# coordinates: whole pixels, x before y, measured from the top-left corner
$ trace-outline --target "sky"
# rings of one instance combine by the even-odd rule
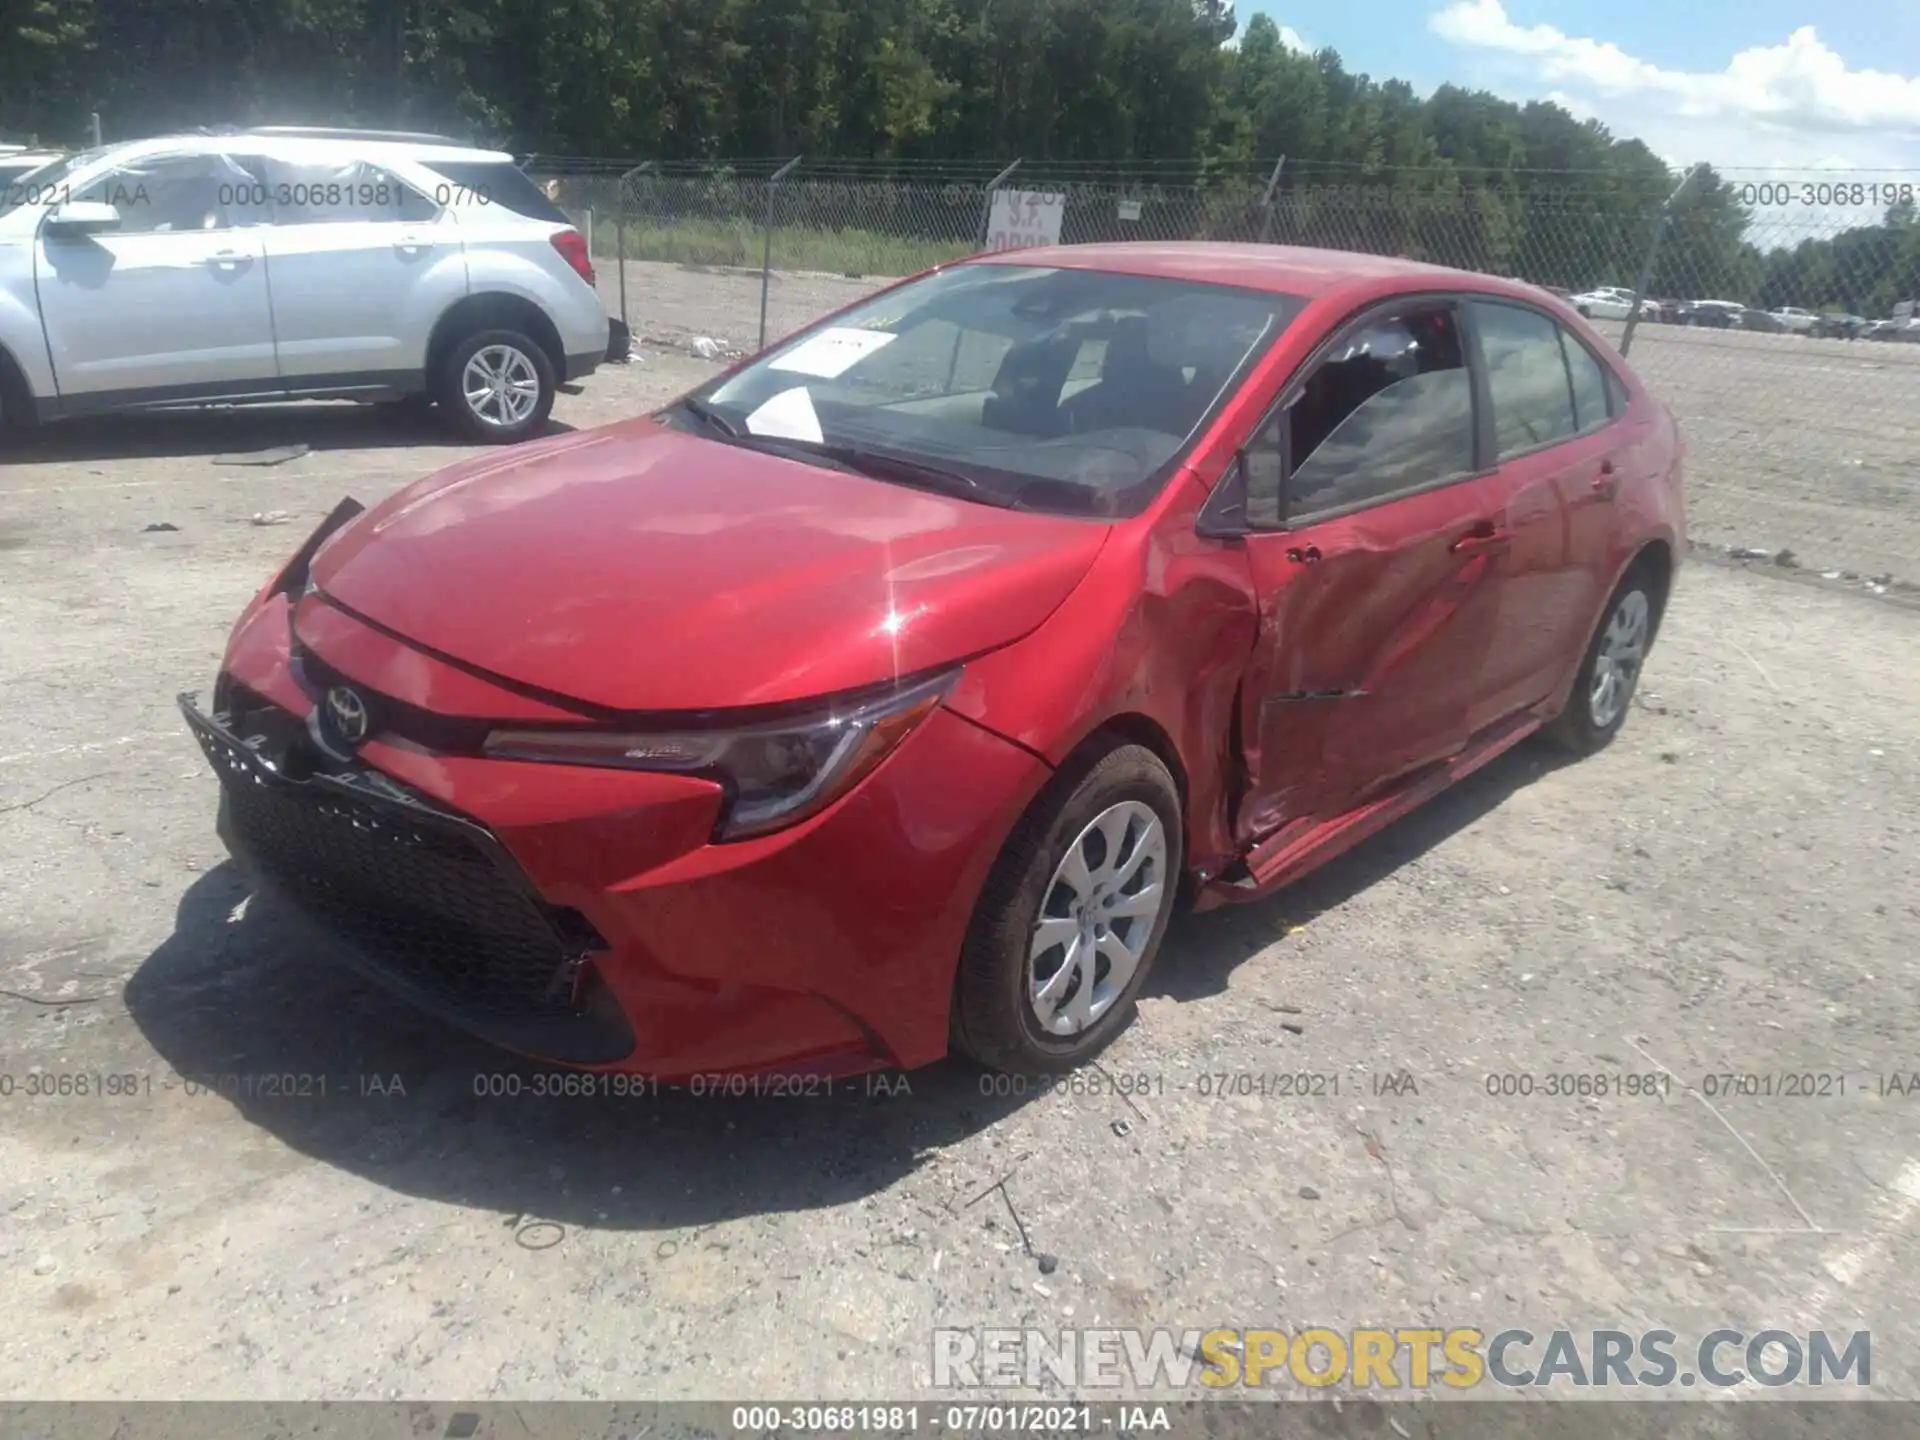
[[[1422,95],[1447,82],[1517,100],[1553,99],[1581,118],[1597,118],[1619,138],[1640,138],[1677,169],[1701,159],[1739,179],[1759,181],[1763,169],[1796,179],[1839,168],[1906,170],[1910,174],[1855,177],[1920,181],[1920,5],[1913,0],[1851,0],[1831,7],[1812,0],[1369,0],[1365,6],[1306,5],[1294,0],[1237,0],[1241,25],[1262,11],[1282,26],[1282,37],[1305,48],[1333,47],[1348,70],[1409,81]]]

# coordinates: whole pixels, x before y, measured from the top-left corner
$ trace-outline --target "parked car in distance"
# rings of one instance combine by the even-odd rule
[[[1920,320],[1908,319],[1888,319],[1873,322],[1864,327],[1860,334],[1860,338],[1873,341],[1901,343],[1920,343]]]
[[[1682,308],[1682,324],[1715,328],[1732,328],[1739,324],[1747,307],[1737,302],[1714,300],[1697,300],[1686,303]]]
[[[1779,322],[1780,328],[1795,333],[1808,333],[1812,331],[1819,317],[1812,312],[1796,307],[1782,306],[1767,312],[1773,319]]]
[[[1635,298],[1634,291],[1618,287],[1603,286],[1571,297],[1570,303],[1582,315],[1591,319],[1624,320],[1632,310]]]
[[[1741,309],[1738,317],[1740,328],[1767,333],[1787,333],[1790,328],[1780,316],[1774,313],[1750,307]]]
[[[61,158],[61,151],[40,150],[18,145],[0,145],[0,207],[14,203],[14,192],[20,179]]]
[[[116,144],[65,157],[15,180],[0,205],[0,416],[25,423],[118,410],[316,398],[432,403],[463,438],[488,444],[519,441],[543,429],[559,384],[584,377],[626,345],[607,318],[583,237],[506,155],[427,135],[269,127],[219,135],[184,135]]]
[[[1678,302],[1667,299],[1649,299],[1642,300],[1640,315],[1641,320],[1653,323],[1669,324],[1678,323],[1680,316],[1680,306]]]
[[[1810,333],[1817,338],[1857,339],[1868,324],[1864,318],[1856,315],[1829,312],[1818,316]]]
[[[1082,1064],[1127,1025],[1179,896],[1208,906],[1267,895],[1541,730],[1579,754],[1605,746],[1624,722],[1686,543],[1676,423],[1603,338],[1566,306],[1519,282],[1376,256],[1273,245],[1074,245],[977,257],[882,289],[649,415],[453,466],[365,510],[346,500],[241,613],[208,702],[180,701],[221,782],[220,832],[236,857],[335,949],[411,1001],[496,1042],[554,1061],[658,1076],[839,1074],[933,1063],[950,1049],[1021,1074]]]

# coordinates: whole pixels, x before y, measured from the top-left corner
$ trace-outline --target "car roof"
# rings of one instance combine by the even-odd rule
[[[514,163],[514,157],[509,153],[436,137],[397,138],[393,132],[309,131],[261,129],[211,133],[173,133],[107,146],[102,152],[122,161],[185,146],[224,150],[257,148],[268,153],[319,157],[341,155],[381,159],[407,158],[423,162]]]
[[[1475,272],[1360,252],[1248,243],[1194,241],[1190,242],[1127,242],[1026,248],[979,257],[973,263],[1088,269],[1236,286],[1309,299],[1362,290],[1470,289],[1531,299],[1547,294],[1542,287]]]

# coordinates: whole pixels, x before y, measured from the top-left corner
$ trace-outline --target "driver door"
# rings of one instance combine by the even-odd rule
[[[1424,301],[1373,313],[1337,337],[1288,390],[1252,439],[1241,463],[1250,533],[1245,543],[1260,608],[1256,650],[1242,695],[1247,787],[1236,828],[1249,844],[1294,822],[1331,819],[1374,798],[1408,776],[1460,751],[1467,743],[1469,712],[1492,641],[1502,537],[1499,481],[1484,463],[1473,380],[1457,307],[1450,301]]]

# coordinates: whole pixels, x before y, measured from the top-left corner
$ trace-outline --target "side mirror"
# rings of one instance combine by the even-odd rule
[[[43,222],[49,233],[64,236],[76,236],[118,230],[122,222],[119,212],[114,206],[102,202],[68,201],[51,210]]]

